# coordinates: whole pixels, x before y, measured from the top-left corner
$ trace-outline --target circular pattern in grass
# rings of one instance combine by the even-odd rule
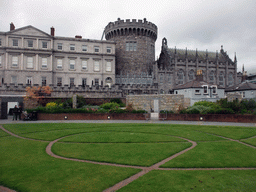
[[[86,143],[149,143],[168,142],[184,142],[184,140],[176,137],[165,135],[159,134],[143,133],[123,132],[87,132],[89,133],[84,133],[72,135],[64,138],[59,141],[61,142],[65,142]]]
[[[65,157],[79,159],[120,164],[142,166],[150,166],[181,151],[191,146],[192,144],[182,139],[165,135],[153,134],[138,133],[122,132],[91,132],[89,133],[69,136],[64,138],[60,140],[52,146],[52,152],[57,155]]]

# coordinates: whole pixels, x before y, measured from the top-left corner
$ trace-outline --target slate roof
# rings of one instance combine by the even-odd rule
[[[192,80],[194,81],[191,81],[181,85],[177,85],[174,89],[175,90],[182,89],[197,88],[202,88],[203,85],[206,85],[211,86],[215,84],[208,83],[204,81]],[[219,88],[218,86],[218,89],[222,89],[220,88],[225,89],[221,87]]]
[[[215,52],[210,52],[194,50],[178,49],[176,49],[177,56],[178,60],[185,60],[186,58],[187,57],[189,61],[195,61],[196,59],[196,53],[198,57],[199,62],[200,61],[206,61],[207,55],[208,53],[208,58],[209,62],[216,62],[217,58],[216,59],[216,55],[218,55],[218,61],[223,63],[227,61],[228,60],[233,63],[231,59],[228,56],[222,49],[220,53],[219,51],[218,54]],[[167,51],[170,57],[171,56],[173,58],[175,54],[175,48],[168,48]],[[187,55],[186,57],[186,53],[187,51]]]
[[[256,84],[248,82],[249,81],[244,81],[246,82],[243,82],[238,85],[226,88],[225,90],[226,92],[239,91],[252,90],[256,90]]]

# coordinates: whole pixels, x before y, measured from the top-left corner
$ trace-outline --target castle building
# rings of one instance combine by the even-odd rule
[[[26,84],[31,85],[35,84],[40,85],[48,85],[61,86],[65,85],[72,86],[101,85],[105,86],[106,85],[110,86],[115,83],[115,43],[112,41],[105,41],[84,39],[80,36],[76,36],[75,38],[65,37],[55,37],[55,28],[51,27],[51,34],[48,34],[32,26],[28,26],[16,29],[12,22],[10,25],[10,31],[6,32],[0,32],[0,74],[1,84]]]
[[[134,19],[131,22],[128,18],[126,21],[118,19],[118,20],[114,22],[110,22],[105,28],[104,32],[106,40],[110,40],[115,41],[116,45],[116,84],[153,84],[153,68],[155,61],[155,42],[157,38],[157,27],[154,23],[148,22],[145,18],[143,21]]]
[[[230,87],[240,82],[242,78],[241,74],[237,76],[237,62],[236,55],[233,61],[232,61],[224,50],[222,45],[220,52],[213,52],[193,50],[184,49],[168,48],[166,37],[162,39],[162,47],[160,56],[157,62],[156,70],[159,93],[173,93],[173,90],[178,86],[189,82],[195,80],[197,71],[200,70],[202,71],[203,81],[208,83],[217,85],[219,87],[223,88]]]

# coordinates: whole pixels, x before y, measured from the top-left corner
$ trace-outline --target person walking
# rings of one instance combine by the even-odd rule
[[[17,120],[18,110],[17,106],[16,104],[13,110],[13,121],[14,119]]]

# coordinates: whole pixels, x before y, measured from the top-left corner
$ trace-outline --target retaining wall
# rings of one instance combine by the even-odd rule
[[[160,119],[168,120],[183,121],[202,121],[221,122],[227,122],[246,123],[256,123],[256,115],[246,115],[228,114],[209,114],[205,115],[195,114],[167,114],[167,117],[166,114],[160,114]],[[199,119],[202,118],[202,120]]]
[[[144,114],[123,113],[119,114],[111,113],[104,114],[106,113],[101,114],[87,113],[66,113],[54,114],[38,113],[38,120],[64,120],[65,115],[67,118],[67,120],[109,120],[107,119],[114,120],[146,120]]]

